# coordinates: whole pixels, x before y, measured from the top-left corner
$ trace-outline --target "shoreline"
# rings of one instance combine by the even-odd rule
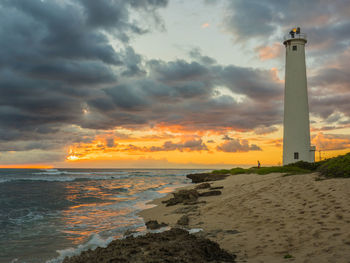
[[[220,248],[218,244],[206,238],[194,235],[196,230],[190,231],[180,228],[170,228],[169,226],[153,229],[147,228],[147,223],[139,213],[146,209],[150,209],[154,205],[149,205],[154,201],[163,198],[171,193],[175,192],[184,187],[192,187],[191,181],[186,181],[187,183],[172,187],[171,191],[164,192],[161,198],[157,198],[147,201],[144,205],[143,210],[139,210],[135,215],[138,216],[140,221],[146,225],[144,230],[130,228],[123,233],[121,237],[112,240],[100,247],[93,246],[88,249],[84,246],[79,245],[75,251],[66,251],[71,255],[66,255],[63,259],[62,255],[49,261],[50,262],[76,263],[115,262],[135,263],[136,262],[147,262],[152,263],[157,262],[161,263],[165,262],[182,262],[186,263],[201,262],[205,263],[208,262],[235,262],[235,255],[228,253]]]
[[[281,173],[274,173],[265,175],[251,174],[231,175],[222,180],[187,185],[176,189],[162,198],[155,199],[147,203],[155,206],[136,213],[147,223],[154,219],[161,225],[169,225],[156,231],[148,230],[146,235],[124,233],[125,238],[112,241],[107,247],[85,252],[64,261],[64,263],[107,262],[111,260],[123,260],[114,262],[162,262],[163,258],[170,262],[193,262],[238,262],[261,263],[299,262],[304,263],[325,262],[349,263],[350,253],[350,179],[342,178],[321,180],[318,173],[291,175],[287,176]]]
[[[222,194],[217,196],[199,197],[198,202],[190,205],[179,204],[168,206],[162,202],[171,199],[172,194],[149,202],[157,206],[137,213],[146,221],[156,220],[160,223],[165,223],[172,227],[178,227],[178,221],[182,216],[187,215],[189,221],[185,228],[202,228],[203,232],[196,234],[217,242],[223,249],[236,254],[238,262],[265,262],[274,263],[287,261],[300,262],[330,262],[349,263],[350,253],[350,186],[350,180],[341,178],[322,180],[316,180],[318,173],[286,176],[278,173],[264,175],[248,174],[232,175],[222,180],[209,182],[213,188],[223,186]],[[194,189],[199,183],[177,189],[176,192],[183,189]],[[199,193],[206,190],[198,190]]]

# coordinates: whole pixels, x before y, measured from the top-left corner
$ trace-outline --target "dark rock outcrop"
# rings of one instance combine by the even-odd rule
[[[225,187],[221,186],[216,186],[218,187],[210,187],[209,191],[210,190],[215,190],[222,189]]]
[[[163,223],[159,224],[157,221],[158,220],[151,220],[145,223],[145,224],[147,228],[148,229],[149,229],[153,230],[158,229],[162,227],[168,226],[167,224]]]
[[[177,222],[177,224],[183,226],[187,226],[189,223],[189,217],[187,215],[183,215]]]
[[[204,263],[235,262],[236,256],[227,252],[220,248],[218,244],[208,239],[191,235],[187,231],[180,229],[171,229],[171,230],[156,234],[148,234],[144,236],[134,237],[128,237],[122,240],[114,240],[105,248],[98,248],[94,250],[90,250],[83,252],[79,255],[64,259],[63,263],[147,263],[155,263],[174,262],[190,263],[199,262]]]
[[[175,205],[180,203],[184,203],[184,204],[188,203],[192,203],[196,202],[199,196],[199,195],[198,191],[194,189],[189,189],[191,190],[181,190],[177,192],[173,193],[174,197],[168,200],[162,202],[166,204],[166,206],[170,206]]]
[[[203,183],[198,185],[194,188],[197,189],[203,189],[210,188],[211,185],[208,183]]]
[[[231,175],[229,174],[222,174],[204,173],[198,173],[196,174],[191,174],[187,175],[187,179],[188,178],[192,180],[192,183],[198,183],[212,181],[222,180]]]

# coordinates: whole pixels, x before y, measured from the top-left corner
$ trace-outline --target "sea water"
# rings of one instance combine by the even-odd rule
[[[137,214],[141,210],[152,207],[148,202],[172,192],[176,188],[190,183],[185,175],[190,173],[201,172],[200,170],[124,169],[52,169],[48,170],[26,169],[0,169],[0,262],[27,263],[57,263],[62,262],[64,257],[76,254],[83,250],[100,246],[105,246],[115,238],[121,238],[126,230],[131,230],[142,232],[146,230],[144,222]]]

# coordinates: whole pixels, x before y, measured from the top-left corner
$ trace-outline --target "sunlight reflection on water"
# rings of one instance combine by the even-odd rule
[[[54,172],[36,170],[14,171],[10,174],[6,171],[0,172],[0,179],[5,179],[0,182],[0,194],[3,201],[0,205],[0,252],[3,256],[0,262],[9,262],[18,257],[17,263],[41,263],[51,258],[57,257],[57,250],[75,249],[80,245],[93,241],[97,234],[97,239],[106,240],[112,237],[117,238],[121,237],[126,230],[141,231],[145,230],[144,220],[137,215],[139,211],[152,207],[154,204],[146,204],[151,200],[161,197],[188,183],[184,175],[195,171],[171,170],[118,170],[102,171],[100,175],[100,170],[84,169],[79,170],[59,169]],[[117,178],[122,174],[123,178]]]

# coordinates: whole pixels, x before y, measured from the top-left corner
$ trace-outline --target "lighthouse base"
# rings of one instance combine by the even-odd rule
[[[283,154],[283,165],[286,165],[300,161],[308,162],[311,163],[315,162],[315,150],[316,152],[315,146],[311,146],[310,148],[300,150],[300,148],[298,149],[289,149],[288,151],[284,151]]]

